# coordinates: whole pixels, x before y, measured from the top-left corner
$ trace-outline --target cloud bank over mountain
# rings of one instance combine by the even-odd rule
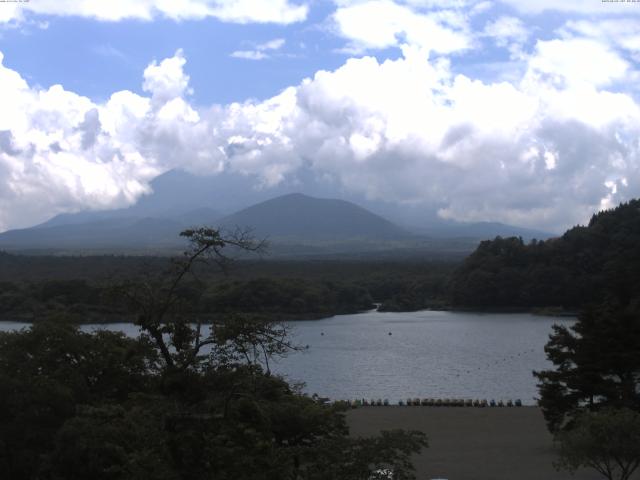
[[[142,75],[143,92],[116,91],[103,101],[89,99],[57,85],[45,89],[26,81],[19,71],[0,65],[0,230],[31,225],[60,212],[124,207],[148,192],[150,180],[175,167],[210,176],[226,171],[254,177],[256,188],[269,188],[295,176],[302,168],[371,199],[436,208],[441,217],[466,221],[492,220],[555,231],[585,220],[592,211],[640,195],[640,105],[634,85],[639,84],[640,31],[635,19],[570,20],[550,38],[541,39],[512,13],[472,27],[483,2],[461,9],[432,11],[408,2],[373,1],[339,2],[327,25],[355,55],[335,70],[321,71],[271,98],[220,105],[198,106],[193,100],[184,52],[149,64]],[[514,67],[500,80],[487,80],[459,71],[457,54],[470,50],[479,52],[488,47],[507,50]],[[380,61],[371,53],[392,46],[400,52],[396,58]],[[364,17],[371,19],[364,28],[356,21]],[[537,9],[533,3],[522,11]],[[289,2],[274,2],[284,8]],[[159,12],[156,4],[149,15]]]

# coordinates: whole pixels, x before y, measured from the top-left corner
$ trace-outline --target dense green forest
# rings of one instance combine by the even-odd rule
[[[210,318],[231,313],[260,313],[269,317],[283,319],[308,319],[367,310],[379,303],[381,311],[408,311],[429,308],[464,308],[566,311],[573,312],[590,302],[598,302],[613,292],[625,302],[639,298],[640,283],[640,201],[635,200],[611,210],[595,214],[587,226],[575,226],[559,238],[525,243],[520,237],[498,238],[481,242],[477,249],[461,263],[448,259],[358,260],[319,259],[315,260],[290,260],[240,259],[225,272],[194,268],[198,281],[185,282],[179,291],[190,313]],[[134,280],[162,272],[172,260],[168,257],[104,256],[70,257],[13,255],[0,252],[0,320],[37,320],[64,312],[84,322],[121,321],[130,314],[125,305],[113,299],[111,288],[124,279]]]
[[[523,308],[556,306],[571,310],[578,309],[588,303],[601,301],[612,294],[624,304],[640,301],[640,200],[633,200],[614,209],[594,214],[587,226],[576,226],[560,237],[543,241],[532,241],[527,245],[519,238],[499,238],[482,242],[474,253],[468,257],[452,276],[449,289],[452,305],[484,308],[507,307]]]
[[[412,262],[408,261],[281,261],[244,259],[231,264],[225,274],[217,270],[195,268],[198,280],[185,281],[179,292],[188,313],[211,319],[231,313],[259,313],[267,317],[283,319],[310,319],[345,313],[353,313],[374,308],[374,303],[383,304],[382,310],[414,310],[446,303],[446,280],[456,263],[429,261]],[[80,257],[24,256],[0,253],[0,319],[34,321],[61,314],[71,315],[81,322],[105,322],[126,320],[131,314],[126,305],[112,295],[113,287],[123,281],[143,278],[161,273],[172,260],[166,257],[142,257],[100,256]]]
[[[253,313],[281,319],[315,318],[344,313],[353,313],[373,308],[372,299],[366,290],[357,286],[332,282],[313,282],[301,280],[260,278],[253,280],[228,282],[214,282],[205,286],[195,282],[184,282],[177,294],[184,305],[183,312],[211,320],[230,313]],[[114,294],[112,285],[96,285],[84,280],[51,280],[37,283],[17,284],[6,282],[0,283],[0,318],[15,320],[36,321],[63,314],[83,323],[131,320],[132,311]]]

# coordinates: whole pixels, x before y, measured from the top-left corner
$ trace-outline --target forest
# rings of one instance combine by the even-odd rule
[[[478,247],[451,276],[449,290],[451,305],[458,306],[487,308],[504,307],[526,308],[539,307],[560,307],[574,312],[589,303],[597,303],[612,295],[618,298],[624,303],[637,303],[640,299],[640,206],[640,200],[632,200],[613,209],[594,214],[587,226],[576,226],[557,238],[525,244],[520,238],[499,238],[482,242]]]
[[[286,319],[310,319],[368,310],[379,304],[380,311],[410,311],[428,308],[538,311],[551,313],[576,312],[590,302],[600,302],[613,293],[627,303],[639,300],[640,281],[640,201],[634,200],[614,209],[594,214],[587,226],[576,226],[557,238],[526,243],[520,237],[498,238],[481,242],[475,251],[463,261],[425,259],[413,260],[271,260],[242,258],[225,271],[197,271],[199,281],[184,282],[179,293],[188,306],[190,314],[211,318],[232,313],[260,313],[267,317]],[[161,272],[171,262],[169,257],[88,256],[84,257],[25,256],[0,253],[0,319],[34,321],[64,312],[83,322],[111,322],[129,318],[131,312],[111,295],[114,286],[123,279],[135,279]]]
[[[285,319],[312,319],[373,309],[375,303],[382,304],[381,310],[416,310],[446,303],[446,279],[457,264],[449,261],[424,261],[413,263],[409,261],[284,261],[243,259],[229,265],[225,273],[215,270],[193,268],[198,274],[198,280],[185,281],[179,292],[190,314],[212,319],[230,313],[259,313],[266,317]],[[171,261],[166,257],[81,257],[25,256],[0,253],[0,319],[11,320],[36,321],[63,313],[72,316],[82,323],[122,321],[130,318],[132,314],[125,305],[112,295],[114,286],[125,279],[133,280],[160,273]]]
[[[270,374],[269,361],[302,347],[289,343],[286,319],[310,319],[371,309],[379,302],[379,310],[413,310],[423,308],[525,309],[542,306],[581,310],[573,327],[555,327],[545,350],[555,369],[537,372],[540,406],[550,430],[560,443],[563,468],[574,469],[593,454],[576,454],[582,447],[580,433],[602,423],[602,432],[637,423],[640,398],[637,385],[640,291],[640,201],[633,201],[594,215],[586,227],[574,227],[559,238],[525,244],[520,238],[499,238],[484,242],[463,262],[331,262],[275,262],[246,259],[230,264],[223,248],[230,245],[253,252],[260,248],[252,238],[226,238],[216,230],[205,228],[183,232],[193,246],[181,257],[28,257],[0,254],[0,315],[5,319],[35,321],[32,329],[0,334],[0,474],[11,479],[159,479],[219,478],[375,479],[391,468],[397,479],[414,479],[410,456],[429,445],[421,432],[392,430],[370,438],[350,438],[343,414],[346,404],[326,404],[303,394],[300,388]],[[143,334],[138,339],[107,331],[80,332],[78,323],[128,320],[139,326]],[[211,323],[211,334],[203,335],[201,324]],[[630,472],[638,455],[629,452]],[[207,253],[213,261],[199,262]],[[619,444],[611,455],[624,450]]]
[[[135,282],[125,280],[114,293],[136,313],[135,322],[143,332],[138,338],[127,338],[124,334],[105,331],[82,333],[69,317],[61,316],[54,322],[44,321],[22,331],[0,333],[0,477],[15,480],[48,479],[57,480],[113,480],[244,479],[276,480],[287,478],[314,480],[384,478],[381,473],[392,469],[396,479],[414,479],[410,456],[428,445],[424,434],[416,431],[389,430],[376,437],[350,438],[343,414],[346,405],[320,402],[301,393],[299,388],[270,373],[269,360],[300,348],[288,339],[286,324],[249,316],[232,316],[232,321],[216,322],[205,335],[199,322],[184,310],[184,294],[179,292],[184,280],[193,278],[193,265],[207,259],[216,264],[225,258],[219,249],[233,243],[251,251],[253,242],[223,237],[215,230],[205,228],[182,233],[192,241],[192,249],[163,273]],[[92,289],[86,289],[86,300],[91,298]],[[73,283],[73,290],[83,290]]]

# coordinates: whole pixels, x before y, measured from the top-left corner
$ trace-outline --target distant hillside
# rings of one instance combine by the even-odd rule
[[[221,220],[214,210],[203,208],[182,213],[158,212],[155,217],[138,217],[139,210],[135,208],[104,212],[84,212],[60,215],[40,225],[31,228],[11,231],[0,234],[0,248],[12,251],[57,251],[74,252],[147,250],[151,252],[181,248],[183,244],[178,235],[186,227],[205,224],[216,225],[230,229],[238,227],[252,229],[256,237],[269,237],[272,243],[272,252],[277,256],[288,255],[315,255],[386,250],[393,250],[397,248],[416,247],[416,241],[412,235],[387,220],[352,203],[340,200],[314,198],[300,194],[287,194],[244,209]],[[412,245],[405,245],[406,240],[412,240]]]
[[[451,283],[453,305],[464,306],[501,307],[529,307],[562,306],[570,310],[611,295],[623,303],[640,302],[640,200],[633,200],[614,209],[594,214],[587,226],[574,227],[558,238],[526,244],[519,238],[499,238],[481,243],[473,254],[469,256],[453,276]]]
[[[192,225],[205,223],[209,224],[213,223],[222,217],[220,213],[213,209],[205,207],[185,211],[167,210],[158,210],[153,213],[144,214],[138,209],[132,207],[125,209],[120,209],[105,211],[86,211],[68,214],[61,214],[54,217],[47,221],[31,228],[42,228],[88,224],[95,224],[103,222],[130,223],[151,218],[159,220],[170,220],[187,226]]]
[[[171,204],[171,192],[186,192],[194,177],[178,172],[171,172],[154,181],[154,193],[141,199],[136,205],[123,209],[95,212],[90,211],[59,215],[35,227],[0,233],[0,248],[9,251],[48,253],[117,253],[160,254],[173,253],[185,246],[178,233],[186,228],[199,225],[213,225],[231,229],[236,227],[252,229],[256,237],[268,237],[270,241],[269,255],[275,258],[290,257],[352,256],[362,257],[380,255],[388,258],[426,256],[432,258],[436,255],[459,258],[472,251],[480,240],[498,235],[516,235],[525,238],[548,238],[549,234],[496,223],[474,223],[468,224],[437,220],[420,229],[404,228],[352,202],[339,199],[317,198],[298,193],[287,194],[258,203],[225,217],[210,207],[220,195],[220,191],[211,192],[212,198],[206,199],[206,188],[212,180],[195,181],[192,194],[183,197],[179,194]]]
[[[27,250],[36,249],[41,250],[54,249],[75,250],[144,248],[175,247],[179,245],[178,234],[183,228],[182,223],[173,220],[148,218],[144,219],[130,219],[116,218],[94,222],[37,227],[29,229],[8,231],[0,235],[0,248],[11,250]]]
[[[347,201],[332,199],[320,199],[296,193],[282,196],[254,205],[222,219],[219,224],[228,228],[250,226],[258,236],[267,236],[279,238],[297,239],[303,241],[329,240],[333,241],[351,238],[374,239],[400,239],[410,237],[409,233],[387,220],[365,209]]]
[[[551,233],[494,222],[460,222],[440,219],[433,207],[400,205],[382,201],[373,201],[361,195],[344,191],[332,182],[325,182],[318,178],[316,174],[303,168],[295,182],[284,182],[268,189],[255,189],[256,179],[249,176],[227,172],[211,176],[194,175],[180,170],[172,170],[161,175],[151,182],[152,193],[141,197],[136,204],[128,208],[115,211],[116,216],[150,217],[154,218],[206,207],[228,214],[269,199],[300,192],[318,199],[339,198],[378,214],[397,225],[401,225],[405,230],[418,235],[437,239],[464,238],[477,240],[493,238],[498,235],[503,236],[522,236],[526,241],[533,238],[545,239],[555,235]],[[113,212],[104,212],[106,216]]]
[[[499,236],[506,237],[522,237],[526,242],[533,239],[542,240],[557,236],[551,233],[539,230],[526,228],[495,222],[477,222],[473,223],[465,222],[443,221],[431,222],[428,225],[415,229],[419,232],[435,238],[460,238],[489,239]]]
[[[127,216],[120,211],[106,212],[87,212],[59,215],[44,223],[28,229],[12,230],[0,234],[0,248],[13,251],[20,250],[86,251],[99,250],[140,250],[175,249],[184,246],[178,234],[187,227],[204,224],[213,224],[219,217],[218,213],[210,209],[200,209],[160,218]]]

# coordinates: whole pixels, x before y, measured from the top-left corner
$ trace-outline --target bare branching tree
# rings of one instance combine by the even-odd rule
[[[290,340],[288,327],[283,322],[266,322],[256,316],[246,316],[236,315],[217,327],[215,338],[216,343],[214,353],[221,363],[243,363],[250,367],[264,367],[267,375],[271,375],[270,358],[286,355],[289,351],[301,350],[301,347],[297,346]]]
[[[197,366],[203,357],[201,353],[204,347],[216,343],[215,327],[203,329],[201,316],[190,317],[185,315],[180,289],[189,277],[201,283],[196,272],[203,266],[214,266],[226,273],[235,256],[250,253],[262,253],[267,246],[264,240],[259,241],[254,238],[251,231],[239,229],[229,232],[207,227],[184,230],[180,235],[188,240],[189,245],[180,258],[173,259],[168,269],[160,275],[148,274],[136,281],[128,281],[117,288],[118,292],[126,299],[136,315],[135,324],[139,326],[144,334],[150,337],[158,349],[166,368],[173,371],[184,371]]]

